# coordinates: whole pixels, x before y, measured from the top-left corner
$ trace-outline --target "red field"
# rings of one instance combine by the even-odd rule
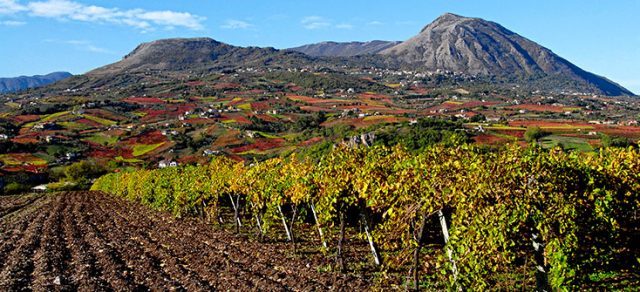
[[[473,138],[474,142],[480,144],[489,144],[487,145],[503,144],[509,142],[511,140],[489,134],[482,134],[474,137]]]
[[[269,115],[263,114],[255,114],[257,115],[252,115],[264,121],[271,122],[278,122],[279,120],[279,119]]]
[[[15,122],[20,123],[26,123],[36,121],[40,119],[41,117],[38,115],[19,115],[12,118]]]
[[[152,131],[138,135],[139,136],[132,137],[126,140],[125,139],[125,143],[129,145],[144,144],[156,144],[164,142],[167,142],[167,138],[159,131],[155,130],[157,131]]]
[[[161,104],[165,103],[162,99],[155,97],[131,97],[123,100],[125,102],[135,104]]]
[[[299,146],[304,147],[309,146],[315,144],[324,140],[324,138],[322,137],[314,137],[310,139],[309,139],[298,144]]]
[[[305,111],[312,112],[317,112],[328,111],[328,109],[326,108],[315,106],[300,106],[300,109]]]
[[[520,104],[522,105],[517,105],[505,107],[507,109],[521,110],[521,109],[529,111],[545,112],[549,112],[562,113],[566,111],[565,107],[561,106],[544,105],[530,104]]]
[[[252,150],[263,151],[279,147],[284,143],[284,139],[256,139],[255,143],[238,147],[232,148],[229,150],[233,153],[240,153],[250,151]]]
[[[198,125],[209,124],[215,123],[215,121],[211,119],[205,118],[191,118],[189,119],[185,119],[184,122],[187,123],[194,125]]]
[[[241,86],[240,84],[236,83],[216,83],[213,87],[216,89],[233,89],[240,88]]]
[[[370,93],[362,93],[357,95],[359,96],[357,97],[364,99],[390,99],[391,97],[387,95],[382,94]]]
[[[585,122],[569,121],[535,121],[531,120],[529,121],[513,121],[509,122],[509,126],[530,127],[543,127],[560,128],[564,127],[575,128],[585,127],[583,128],[591,128],[596,125],[589,124]]]
[[[216,140],[213,145],[214,146],[218,147],[222,147],[240,144],[243,142],[242,139],[238,138],[239,134],[240,136],[240,131],[236,130],[230,130],[225,133],[216,139]]]
[[[287,95],[287,96],[290,100],[304,102],[312,104],[320,104],[341,103],[353,103],[355,102],[351,100],[337,99],[331,99],[315,98],[306,96],[294,95]]]
[[[74,122],[78,123],[92,127],[96,128],[100,127],[104,126],[103,125],[97,122],[91,120],[85,119],[79,119]]]

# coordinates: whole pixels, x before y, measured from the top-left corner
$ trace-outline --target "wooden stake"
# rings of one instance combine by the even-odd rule
[[[327,248],[327,244],[325,240],[324,239],[322,228],[320,226],[314,204],[312,202],[310,205],[317,227],[322,244],[324,248]]]
[[[257,226],[259,230],[261,237],[264,235],[264,231],[263,231],[261,223],[261,219],[257,210],[256,212],[255,217],[257,225]],[[252,202],[251,204],[252,208],[254,206]]]
[[[287,225],[285,217],[282,211],[282,209],[280,205],[278,205],[278,209],[280,213],[284,227],[286,232],[288,242],[292,240],[290,231],[288,225]]]
[[[345,216],[343,211],[341,210],[339,215],[340,221],[340,233],[339,237],[338,246],[337,258],[340,271],[343,272],[345,271],[345,267],[344,260],[342,253],[343,244],[345,237]]]
[[[362,221],[364,224],[364,228],[373,257],[376,265],[381,265],[382,263],[381,257],[380,257],[369,230],[368,222],[366,216],[362,210],[361,215]]]
[[[428,216],[425,214],[423,214],[416,241],[417,241],[417,246],[414,252],[414,268],[413,273],[414,283],[414,287],[416,291],[419,289],[419,265],[420,253],[423,241],[423,237],[425,229],[427,218]]]
[[[437,213],[439,219],[443,234],[445,244],[446,246],[449,240],[449,234],[448,230],[445,216],[442,211],[443,210],[439,210],[435,213]],[[455,281],[457,278],[457,267],[455,261],[453,260],[452,251],[451,247],[447,246],[446,249],[447,255],[452,265],[452,270]]]
[[[233,198],[230,193],[229,195],[234,211],[234,218],[236,222],[236,233],[239,233],[239,228],[242,226],[241,221],[239,217],[239,202],[240,196],[238,195],[236,196],[236,200],[235,202]]]
[[[544,252],[544,244],[538,233],[532,233],[532,243],[534,250],[534,256],[536,263],[536,277],[537,291],[550,291],[551,289],[548,283],[548,277],[547,273],[548,271],[548,267],[545,263]]]

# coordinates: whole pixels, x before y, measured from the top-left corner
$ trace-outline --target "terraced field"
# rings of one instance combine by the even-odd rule
[[[367,290],[369,283],[354,276],[317,271],[320,263],[313,259],[302,259],[288,255],[285,243],[261,244],[224,231],[218,231],[198,219],[178,219],[101,193],[91,192],[74,192],[54,195],[39,195],[0,197],[0,282],[0,291],[29,290],[43,291],[60,290],[100,291],[163,290],[305,290]]]

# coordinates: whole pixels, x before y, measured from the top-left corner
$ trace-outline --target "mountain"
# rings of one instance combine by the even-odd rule
[[[375,41],[361,42],[334,42],[330,41],[305,45],[288,49],[289,50],[300,52],[310,56],[319,57],[349,57],[359,55],[376,54],[401,42],[389,41],[373,40]]]
[[[17,77],[11,78],[0,78],[0,93],[5,93],[21,91],[29,88],[33,88],[48,85],[57,81],[73,76],[71,73],[65,72],[55,72],[46,75],[24,76]]]
[[[160,75],[168,82],[186,77],[204,76],[213,72],[231,72],[240,68],[266,68],[280,70],[298,69],[343,72],[347,70],[356,70],[373,68],[394,70],[423,71],[443,70],[463,73],[463,79],[454,76],[446,80],[453,82],[465,82],[486,83],[500,87],[512,88],[517,87],[523,90],[557,93],[583,93],[616,96],[634,94],[614,82],[581,69],[547,49],[495,23],[477,18],[464,17],[446,13],[427,26],[416,36],[401,43],[380,41],[344,43],[328,42],[286,50],[278,50],[273,48],[247,47],[234,46],[208,38],[180,38],[159,40],[141,44],[119,61],[56,84],[56,89],[67,90],[122,88],[128,86],[144,88],[141,84],[157,83]],[[439,78],[431,79],[437,86]]]
[[[421,30],[419,34],[401,43],[380,52],[380,54],[414,65],[427,70],[444,70],[474,74],[489,75],[538,81],[545,83],[551,82],[559,86],[565,84],[582,88],[589,88],[597,92],[608,95],[633,95],[630,91],[603,77],[593,74],[581,69],[542,46],[513,32],[494,22],[447,13],[439,17]]]
[[[302,53],[277,50],[273,48],[243,47],[232,46],[209,38],[176,38],[159,40],[141,44],[120,61],[94,70],[86,74],[91,76],[135,72],[140,72],[148,70],[179,71],[190,70],[219,70],[244,66],[257,66],[276,65],[286,66],[293,61],[306,62],[310,58]]]

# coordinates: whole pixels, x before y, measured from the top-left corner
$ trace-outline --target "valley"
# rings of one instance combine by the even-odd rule
[[[405,41],[327,41],[281,48],[232,45],[209,37],[191,37],[205,30],[206,17],[168,11],[120,10],[63,1],[44,4],[82,10],[80,14],[43,14],[39,2],[23,6],[14,1],[0,2],[0,17],[10,7],[24,17],[57,17],[57,22],[98,20],[95,25],[133,25],[142,34],[171,36],[167,38],[146,38],[121,59],[73,76],[69,73],[7,79],[0,91],[0,289],[5,290],[129,290],[142,291],[281,290],[285,291],[452,290],[634,290],[639,286],[638,219],[640,180],[640,98],[617,82],[580,68],[549,49],[492,21],[445,12]],[[308,31],[335,29],[355,32],[353,25],[310,15],[299,22]],[[114,54],[87,41],[46,39],[44,43],[75,46],[76,52]],[[249,22],[228,19],[218,31],[261,31]],[[187,28],[189,37],[174,37],[173,31]],[[84,14],[111,13],[110,17],[94,19]],[[27,22],[3,22],[4,26],[27,26]],[[382,28],[384,22],[372,21],[365,26]]]

